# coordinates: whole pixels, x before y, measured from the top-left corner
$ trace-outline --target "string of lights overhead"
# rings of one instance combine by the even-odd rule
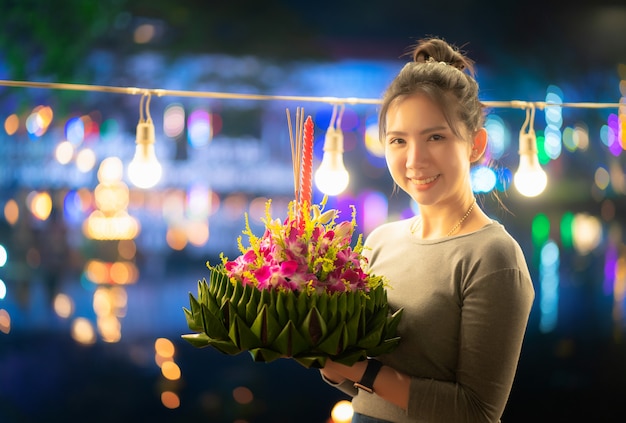
[[[150,114],[149,107],[151,96],[162,97],[166,96],[231,100],[272,101],[285,101],[323,103],[333,105],[333,113],[325,136],[324,151],[322,162],[315,176],[316,187],[326,195],[337,195],[344,191],[348,184],[349,174],[343,163],[343,134],[341,130],[341,121],[346,105],[380,105],[381,99],[349,97],[268,95],[202,91],[174,90],[155,88],[123,87],[66,83],[0,80],[0,86],[108,93],[130,95],[141,95],[140,108],[140,119],[137,127],[136,148],[135,155],[128,168],[130,180],[139,188],[146,189],[153,187],[161,177],[162,170],[154,152],[155,130]],[[534,129],[535,111],[552,107],[592,109],[616,109],[623,108],[625,104],[615,103],[585,102],[559,102],[511,100],[507,101],[481,101],[486,108],[505,108],[526,110],[526,117],[519,134],[519,147],[520,163],[514,178],[514,185],[521,194],[528,197],[533,197],[542,193],[547,185],[547,177],[538,160],[537,140]]]

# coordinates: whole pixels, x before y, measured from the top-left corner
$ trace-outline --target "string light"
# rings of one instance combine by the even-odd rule
[[[330,196],[336,196],[345,190],[349,182],[349,174],[345,167],[343,160],[343,133],[340,128],[341,120],[345,106],[343,106],[335,123],[335,119],[337,112],[337,107],[335,104],[330,122],[326,133],[324,142],[322,163],[315,173],[315,182],[317,187],[321,192]]]
[[[161,178],[162,172],[162,168],[156,157],[154,146],[155,140],[155,128],[149,112],[149,105],[151,97],[149,93],[142,95],[140,103],[140,119],[137,126],[136,137],[136,149],[134,157],[128,166],[128,176],[131,182],[139,188],[146,189],[154,187]],[[145,112],[146,116],[144,120],[144,99],[145,101]]]
[[[112,93],[132,95],[142,94],[142,99],[147,97],[149,102],[150,95],[182,97],[271,101],[293,101],[326,103],[334,106],[341,105],[377,105],[381,103],[381,99],[348,97],[344,98],[333,97],[287,96],[197,91],[154,89],[130,87],[101,86],[97,85],[26,81],[0,80],[0,86]],[[520,166],[514,178],[515,185],[522,194],[528,196],[537,196],[545,189],[547,179],[537,160],[536,138],[529,114],[534,118],[535,109],[544,109],[549,107],[597,109],[609,108],[618,110],[622,105],[618,103],[580,102],[574,103],[555,103],[544,101],[533,102],[517,100],[508,101],[481,101],[486,108],[502,108],[525,109],[527,113],[527,121],[531,129],[527,134],[520,130]],[[338,125],[333,128],[332,121],[326,135],[324,150],[328,161],[335,161],[336,168],[343,167],[343,135]],[[146,146],[145,151],[150,150],[154,154],[154,128],[148,112],[148,122],[138,124],[138,151],[140,142]],[[154,156],[152,176],[160,175],[160,165]],[[321,191],[316,172],[316,184]],[[333,184],[337,189],[339,185],[337,179]],[[536,177],[534,180],[527,176]],[[155,161],[159,169],[154,165]]]
[[[531,104],[526,109],[526,119],[520,131],[519,140],[519,150],[520,160],[518,169],[514,176],[514,185],[521,194],[527,197],[534,197],[540,194],[545,190],[547,183],[547,176],[540,165],[537,154],[537,142],[534,127],[535,106]],[[528,132],[525,131],[528,127]]]
[[[0,80],[0,86],[78,91],[112,93],[131,95],[146,95],[150,94],[159,97],[165,96],[222,99],[254,100],[261,101],[284,101],[315,102],[336,105],[379,105],[382,101],[376,98],[338,97],[295,96],[275,95],[246,94],[221,92],[174,90],[148,88],[126,87],[80,84],[28,81]],[[524,109],[533,104],[538,110],[553,106],[568,108],[579,108],[594,109],[611,108],[616,109],[623,105],[616,103],[581,102],[573,103],[554,103],[542,101],[531,102],[518,100],[500,101],[487,101],[480,101],[486,108],[503,108]]]

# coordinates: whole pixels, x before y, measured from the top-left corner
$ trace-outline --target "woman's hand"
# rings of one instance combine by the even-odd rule
[[[410,382],[410,377],[387,366],[383,366],[377,376],[374,382],[374,391],[377,395],[390,402],[406,410],[408,406]],[[367,366],[367,361],[361,361],[356,363],[352,366],[347,366],[327,359],[324,368],[321,370],[323,375],[332,382],[336,382],[340,383],[346,380],[354,381],[361,381]]]
[[[334,384],[340,384],[346,380],[347,379],[340,374],[332,370],[327,367],[323,367],[325,368],[320,369],[320,371],[324,378],[328,381]],[[327,364],[331,360],[327,360]]]
[[[365,361],[355,363],[353,366],[349,366],[334,362],[330,359],[327,359],[324,368],[320,370],[324,376],[332,382],[340,383],[346,380],[355,381],[359,381],[364,373],[366,365]]]

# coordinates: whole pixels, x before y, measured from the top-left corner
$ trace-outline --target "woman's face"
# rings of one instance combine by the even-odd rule
[[[385,154],[388,167],[395,183],[421,205],[453,205],[471,195],[471,189],[469,173],[472,144],[466,139],[458,138],[448,124],[444,115],[439,106],[428,97],[421,94],[415,94],[407,97],[396,99],[389,107],[386,118]],[[461,133],[468,136],[466,127],[460,125]]]

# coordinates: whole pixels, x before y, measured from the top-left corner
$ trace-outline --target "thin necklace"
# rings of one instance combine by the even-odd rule
[[[471,213],[477,201],[475,197],[474,198],[472,204],[460,220],[456,224],[446,235],[446,237],[451,236],[454,232],[458,230],[462,224],[468,217]],[[412,235],[414,235],[421,223],[421,219],[416,219],[416,222],[411,226],[410,231]]]

